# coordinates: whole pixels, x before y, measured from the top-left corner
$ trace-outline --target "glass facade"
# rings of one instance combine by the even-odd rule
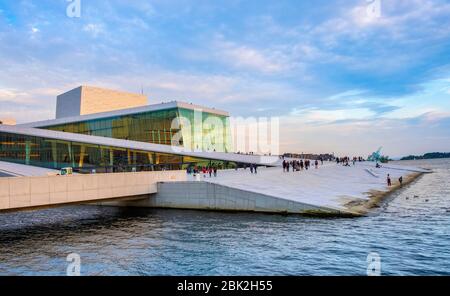
[[[129,140],[166,145],[181,146],[190,150],[203,151],[231,152],[231,135],[229,119],[227,116],[197,111],[181,108],[172,108],[174,109],[161,110],[107,118],[102,118],[80,122],[51,126],[42,127],[42,128],[51,130],[83,134]]]
[[[234,168],[236,163],[188,157],[179,155],[158,153],[146,151],[133,150],[116,147],[103,146],[29,136],[22,135],[4,132],[0,132],[0,160],[4,161],[43,167],[53,169],[60,169],[66,167],[72,167],[75,171],[83,173],[89,173],[94,170],[99,173],[106,172],[113,172],[167,170],[185,169],[190,166],[216,166],[219,168]]]

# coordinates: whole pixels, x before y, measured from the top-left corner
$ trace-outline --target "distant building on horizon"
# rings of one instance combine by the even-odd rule
[[[16,125],[16,120],[12,118],[0,118],[0,125]]]
[[[331,160],[335,159],[335,158],[334,154],[328,154],[330,153],[325,154],[321,154],[303,153],[286,153],[285,152],[284,157],[290,158],[307,159],[320,160],[318,159],[327,160]]]

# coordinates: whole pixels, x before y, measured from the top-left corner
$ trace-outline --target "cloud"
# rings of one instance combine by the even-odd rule
[[[0,115],[15,113],[19,122],[48,118],[53,116],[56,95],[81,84],[90,84],[136,92],[143,86],[152,103],[177,99],[227,110],[237,116],[279,116],[287,119],[284,129],[293,131],[283,141],[292,144],[291,148],[304,147],[312,150],[329,149],[367,149],[385,140],[405,146],[396,139],[405,139],[409,149],[414,147],[410,131],[418,126],[418,136],[427,137],[426,128],[434,138],[449,136],[444,127],[450,108],[449,73],[450,67],[450,35],[449,2],[441,0],[382,0],[381,17],[367,19],[366,0],[327,2],[327,6],[311,5],[295,0],[250,2],[233,1],[219,4],[212,2],[193,5],[187,1],[91,1],[83,4],[82,18],[76,20],[63,17],[66,3],[55,5],[50,0],[44,0],[33,6],[30,1],[12,1],[9,9],[1,14],[6,21],[0,20]],[[444,143],[439,139],[435,147],[442,147]]]
[[[88,32],[91,36],[95,38],[99,36],[101,34],[105,32],[104,27],[104,25],[100,24],[89,23],[83,27],[83,31]]]
[[[229,64],[236,68],[253,70],[268,74],[272,74],[282,72],[290,69],[290,65],[288,63],[288,58],[283,52],[271,49],[261,50],[261,49],[225,40],[220,35],[214,43],[212,47],[215,52],[215,57],[221,61],[222,63]]]
[[[124,5],[129,8],[133,8],[134,10],[140,14],[142,14],[147,17],[152,17],[156,16],[157,12],[154,6],[150,2],[144,1],[137,1],[121,0],[122,5]]]
[[[315,28],[314,32],[337,38],[341,38],[344,36],[351,36],[357,38],[369,38],[381,30],[393,36],[407,38],[396,41],[404,42],[409,37],[419,34],[423,34],[430,31],[441,32],[445,32],[438,29],[444,22],[448,24],[450,20],[441,19],[438,23],[435,19],[444,18],[450,13],[450,3],[439,0],[399,0],[393,1],[375,0],[371,2],[362,3],[353,7],[346,9],[342,9],[342,14],[337,17],[329,19]],[[380,7],[379,15],[373,15],[369,9],[377,2],[381,4]],[[422,36],[428,38],[440,38],[444,36],[439,35],[437,36]],[[419,22],[421,26],[416,26],[414,30],[410,28]],[[450,34],[450,29],[445,31]]]
[[[31,94],[15,89],[9,89],[5,88],[1,89],[0,87],[0,103],[1,101],[8,102],[25,102],[29,101],[30,95]]]
[[[433,123],[440,122],[444,120],[449,120],[450,118],[450,112],[434,111],[429,111],[431,112],[427,112],[421,115],[416,118],[418,120],[422,123],[427,124]]]
[[[348,2],[344,4],[334,3],[334,8],[329,16],[316,21],[302,22],[298,25],[285,26],[276,21],[273,17],[266,17],[260,22],[258,28],[262,35],[267,34],[266,39],[272,44],[270,37],[276,41],[282,39],[284,43],[289,44],[281,54],[289,57],[289,63],[295,62],[300,64],[310,72],[314,72],[318,69],[323,73],[327,67],[333,67],[334,72],[346,75],[357,73],[367,79],[371,78],[377,81],[388,75],[392,75],[399,80],[398,88],[411,81],[401,81],[414,78],[421,79],[412,75],[404,76],[404,72],[412,72],[415,67],[436,54],[438,48],[448,47],[447,43],[450,35],[450,20],[447,16],[450,12],[450,3],[438,0],[388,1],[381,0],[381,17],[372,17],[367,11],[370,4],[365,1]],[[449,63],[449,59],[443,58],[440,63]],[[426,46],[433,42],[435,47]]]
[[[289,115],[302,117],[305,122],[320,124],[351,122],[357,120],[378,118],[397,110],[401,109],[401,106],[396,105],[384,102],[386,98],[380,98],[373,95],[368,90],[356,89],[352,89],[332,95],[316,101],[308,105],[294,107],[291,111]]]
[[[105,82],[108,81],[109,87],[113,86],[126,89],[133,91],[129,86],[134,84],[136,90],[142,86],[152,102],[177,100],[191,102],[208,106],[227,110],[236,116],[253,116],[256,114],[269,114],[268,110],[285,114],[287,111],[282,105],[274,106],[273,103],[275,101],[287,103],[302,94],[288,85],[282,83],[262,81],[258,79],[244,75],[210,75],[167,71],[154,69],[146,71],[141,69],[133,73],[129,73],[125,79],[122,75],[108,76],[103,78]]]
[[[373,117],[376,114],[365,108],[357,109],[324,110],[294,110],[291,114],[302,118],[302,122],[309,124],[320,124],[336,122],[343,121],[353,121],[365,119]]]
[[[26,91],[16,89],[6,88],[0,88],[0,102],[8,102],[16,104],[32,104],[36,103],[36,98],[43,96],[56,96],[61,92],[57,89],[51,88],[42,88],[30,89]]]
[[[13,118],[21,122],[26,122],[38,120],[45,118],[51,118],[55,114],[53,110],[48,108],[48,106],[40,104],[39,100],[39,96],[54,95],[55,91],[52,89],[36,89],[24,90],[0,88],[0,117],[5,118]]]
[[[282,143],[281,148],[282,152],[313,153],[335,153],[341,156],[366,156],[379,147],[383,146],[383,153],[392,157],[403,156],[410,154],[421,154],[432,151],[450,151],[450,138],[447,131],[450,127],[450,117],[442,116],[431,125],[425,119],[427,115],[414,118],[400,119],[386,119],[381,118],[373,119],[354,120],[346,122],[334,122],[327,124],[308,124],[298,117],[283,117],[281,123],[281,135]]]

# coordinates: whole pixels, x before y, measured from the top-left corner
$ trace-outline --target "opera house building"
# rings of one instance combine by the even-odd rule
[[[0,124],[0,161],[10,162],[53,169],[59,169],[70,167],[75,171],[82,173],[97,172],[117,172],[185,169],[191,166],[203,166],[214,165],[221,168],[231,168],[248,163],[260,163],[259,159],[233,153],[229,114],[224,111],[176,101],[166,103],[147,105],[147,98],[142,95],[114,91],[95,87],[81,86],[57,97],[56,118],[51,120],[16,125]]]

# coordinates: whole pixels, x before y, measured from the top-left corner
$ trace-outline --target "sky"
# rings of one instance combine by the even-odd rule
[[[383,153],[393,157],[437,151],[450,151],[450,1],[438,0],[319,0],[311,1],[289,0],[226,0],[80,0],[80,18],[67,13],[67,7],[73,3],[68,0],[0,0],[0,118],[13,117],[20,123],[54,118],[56,95],[80,85],[92,85],[140,93],[142,88],[151,103],[176,100],[185,101],[226,110],[234,116],[251,117],[280,117],[280,144],[282,152],[335,153],[339,155],[367,155],[383,145]]]

